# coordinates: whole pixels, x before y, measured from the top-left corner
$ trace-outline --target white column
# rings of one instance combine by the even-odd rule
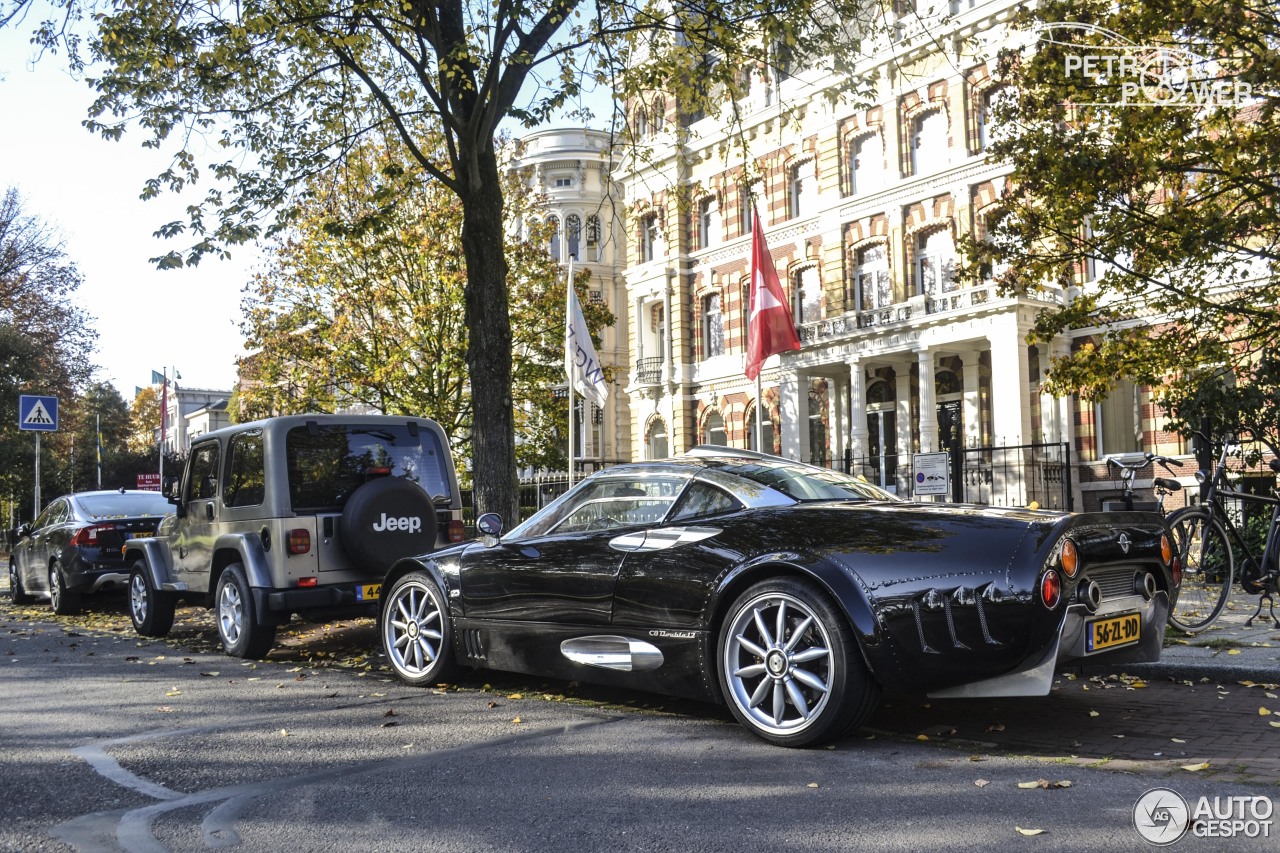
[[[932,352],[926,348],[917,352],[920,414],[919,419],[920,449],[923,454],[937,450],[938,438],[937,410],[935,388],[935,373]]]
[[[964,443],[967,448],[981,445],[980,352],[975,350],[960,353],[963,362],[962,379],[964,388],[963,397]]]
[[[1046,394],[1042,396],[1041,408],[1042,419],[1047,418],[1046,411],[1051,413],[1049,422],[1054,426],[1051,433],[1046,427],[1046,434],[1050,442],[1066,442],[1074,445],[1074,420],[1071,396],[1056,397]],[[1062,337],[1057,337],[1044,348],[1048,351],[1042,359],[1042,370],[1047,371],[1051,359],[1068,355],[1070,351],[1070,343]]]
[[[865,369],[859,359],[854,359],[849,362],[850,374],[849,393],[850,411],[849,440],[855,461],[869,454],[868,443],[869,437],[866,412],[866,392]]]
[[[833,468],[843,470],[843,464],[847,442],[847,428],[846,424],[848,385],[833,378],[829,380],[829,432],[828,437]]]
[[[1028,387],[1029,377],[1028,348],[1025,342],[1026,330],[1015,315],[1006,315],[993,322],[994,329],[989,333],[992,356],[992,374],[991,383],[994,443],[1012,446],[1023,444],[1031,437],[1031,426]]]
[[[911,463],[910,458],[913,449],[910,401],[910,365],[906,362],[895,364],[895,393],[897,416],[895,443],[894,451],[899,454],[899,466],[909,468]]]
[[[784,457],[794,460],[801,460],[801,449],[807,441],[807,389],[803,388],[803,377],[795,371],[780,371],[779,382],[779,422],[778,427],[781,431],[781,452]],[[805,392],[802,399],[802,390]]]
[[[669,382],[675,379],[673,351],[674,353],[674,342],[672,338],[672,288],[669,282],[663,293],[663,311],[664,341],[662,355],[664,362],[663,371],[664,379]]]

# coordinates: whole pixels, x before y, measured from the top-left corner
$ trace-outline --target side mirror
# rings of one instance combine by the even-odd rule
[[[17,532],[19,538],[29,536],[33,528],[31,523],[24,523],[19,528]]]
[[[496,545],[503,529],[503,522],[501,516],[496,513],[485,513],[476,520],[476,529],[483,535],[486,545]]]
[[[176,502],[180,496],[181,479],[178,477],[165,477],[162,486],[162,493],[172,502]]]

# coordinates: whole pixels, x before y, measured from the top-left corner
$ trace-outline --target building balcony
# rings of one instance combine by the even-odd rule
[[[637,359],[635,370],[635,384],[639,386],[648,385],[657,385],[662,383],[665,359],[660,356]]]

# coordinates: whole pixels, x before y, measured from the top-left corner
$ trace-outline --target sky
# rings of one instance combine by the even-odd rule
[[[51,55],[33,64],[28,27],[0,29],[0,193],[14,187],[23,199],[24,212],[60,233],[67,259],[75,264],[83,278],[75,301],[95,318],[97,379],[111,383],[131,403],[135,387],[149,384],[152,371],[179,371],[181,386],[230,390],[236,381],[236,357],[244,352],[238,325],[242,288],[262,261],[255,247],[237,247],[231,260],[205,259],[197,268],[159,271],[147,259],[187,248],[182,236],[168,241],[151,235],[162,223],[181,218],[182,201],[168,194],[146,202],[139,198],[145,180],[163,170],[169,163],[164,153],[142,148],[143,134],[132,129],[118,142],[105,141],[81,127],[93,95],[87,84],[69,77],[63,57]]]

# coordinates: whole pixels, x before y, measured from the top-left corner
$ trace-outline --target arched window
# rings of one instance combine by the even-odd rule
[[[561,257],[561,234],[560,221],[557,216],[552,216],[548,218],[548,223],[551,227],[551,234],[549,240],[549,254],[553,259],[558,261]]]
[[[822,303],[822,291],[818,267],[810,266],[797,271],[793,276],[792,285],[795,303],[794,308],[794,319],[799,324],[815,322],[821,319]]]
[[[712,411],[707,416],[704,422],[703,443],[711,445],[727,446],[727,438],[722,415],[718,412]]]
[[[850,156],[852,166],[850,170],[851,179],[850,194],[875,192],[884,185],[884,156],[883,143],[879,133],[871,133],[855,139],[851,145]]]
[[[864,311],[885,308],[892,304],[892,289],[888,263],[886,244],[880,243],[863,248],[857,252],[857,262],[855,273],[856,298],[859,309]]]
[[[916,266],[918,293],[933,296],[938,296],[957,289],[956,263],[954,242],[949,228],[944,227],[916,237]]]
[[[941,109],[933,109],[914,120],[911,150],[912,175],[921,175],[938,170],[947,164],[947,140],[948,126],[946,113]]]
[[[580,258],[581,222],[581,218],[576,214],[571,214],[566,217],[565,223],[566,227],[567,247],[569,256],[576,259]]]
[[[755,417],[756,407],[754,403],[749,406],[746,421],[747,445],[749,449],[771,454],[774,453],[774,431],[768,406],[763,407],[763,417],[761,421],[761,426],[763,450],[757,446]]]
[[[664,459],[670,456],[668,440],[665,423],[659,418],[655,418],[649,427],[646,439],[646,445],[649,459]]]
[[[602,260],[601,226],[599,217],[595,215],[589,215],[586,222],[586,248],[588,260],[598,262]]]

